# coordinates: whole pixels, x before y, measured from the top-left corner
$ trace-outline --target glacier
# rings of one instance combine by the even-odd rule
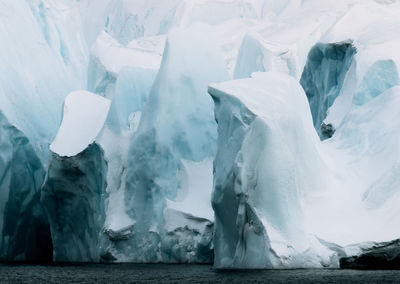
[[[0,261],[213,263],[218,268],[369,267],[381,261],[391,267],[398,263],[399,213],[398,115],[400,88],[399,20],[400,2],[396,0],[175,0],[171,1],[145,0],[23,0],[0,2],[0,177]]]

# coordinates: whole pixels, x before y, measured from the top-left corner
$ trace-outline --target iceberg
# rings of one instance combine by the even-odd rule
[[[7,261],[42,261],[212,263],[218,268],[360,267],[381,261],[391,265],[395,263],[400,233],[398,224],[400,193],[398,148],[400,78],[399,1],[385,0],[172,0],[81,0],[77,1],[21,0],[0,2],[0,149],[0,259]]]
[[[110,105],[109,100],[94,94],[83,91],[76,91],[67,96],[64,105],[64,116],[58,133],[50,148],[52,152],[46,177],[41,191],[41,201],[49,218],[53,248],[53,260],[57,262],[99,262],[105,246],[105,238],[103,231],[105,216],[105,197],[107,169],[107,164],[104,157],[104,152],[95,140],[103,128]]]
[[[325,166],[319,155],[317,135],[312,128],[312,119],[303,89],[294,79],[282,73],[268,72],[253,74],[253,78],[237,80],[210,85],[209,92],[215,101],[215,116],[218,123],[218,149],[214,163],[214,187],[212,202],[215,215],[215,234],[214,238],[215,254],[214,266],[222,268],[283,268],[332,265],[328,259],[320,259],[311,253],[314,248],[310,245],[310,237],[305,229],[303,203],[309,196],[323,190],[325,177],[321,175],[317,176],[313,174],[317,169],[323,174]]]
[[[201,34],[211,34],[210,29],[203,25],[196,25],[192,28],[172,31],[168,36],[161,66],[151,90],[146,106],[143,111],[138,128],[129,147],[125,168],[126,173],[120,186],[124,188],[124,202],[127,214],[132,222],[118,228],[113,227],[113,232],[126,232],[127,225],[131,227],[131,235],[114,243],[109,249],[122,260],[138,262],[197,262],[212,261],[212,219],[211,205],[201,209],[200,205],[207,204],[211,195],[212,165],[210,161],[215,152],[216,126],[212,111],[212,100],[207,94],[207,86],[210,82],[227,80],[228,75],[222,56],[216,47],[207,40],[197,36]],[[202,46],[202,50],[192,53],[196,46]],[[199,196],[201,200],[194,200],[192,194]],[[187,170],[197,168],[199,173]],[[193,179],[202,185],[193,185]],[[193,175],[200,175],[204,181]]]
[[[398,104],[399,85],[392,87],[360,106],[355,106],[345,117],[331,138],[321,143],[314,129],[310,109],[304,92],[297,82],[283,73],[268,72],[253,74],[251,79],[242,79],[210,85],[209,91],[215,102],[215,116],[218,123],[218,149],[214,164],[214,187],[212,199],[215,216],[215,266],[221,268],[282,268],[305,267],[372,267],[381,260],[388,265],[395,265],[397,246],[395,241],[400,233],[394,217],[400,213],[396,205],[399,200],[397,172],[398,168],[397,150]],[[372,241],[375,245],[365,245]]]
[[[105,238],[103,234],[103,228],[105,216],[104,209],[104,197],[106,186],[106,181],[107,165],[104,158],[102,149],[96,144],[92,144],[82,152],[71,157],[66,156],[62,157],[54,153],[52,153],[46,179],[42,189],[41,201],[46,211],[50,224],[51,234],[53,245],[53,261],[58,262],[99,262],[105,246]]]

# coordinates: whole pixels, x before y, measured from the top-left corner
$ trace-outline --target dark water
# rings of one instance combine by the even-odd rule
[[[17,265],[0,265],[0,283],[118,283],[185,283],[189,282],[194,283],[268,283],[400,283],[400,270],[394,271],[375,271],[312,269],[302,270],[267,270],[245,271],[219,271],[214,269],[208,265],[174,265],[152,264],[118,264],[108,265],[94,264],[92,265],[51,266]]]

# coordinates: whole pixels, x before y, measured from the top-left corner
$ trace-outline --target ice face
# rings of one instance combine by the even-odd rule
[[[311,117],[304,92],[298,83],[292,78],[283,73],[256,73],[252,79],[245,79],[210,85],[209,92],[215,100],[215,115],[218,122],[218,150],[214,163],[214,188],[212,199],[215,216],[215,266],[220,267],[259,268],[292,267],[322,264],[311,255],[307,256],[307,250],[310,246],[305,229],[302,202],[309,195],[322,190],[323,177],[311,177],[316,168],[323,169],[325,166],[318,153],[318,140],[312,128]]]
[[[56,138],[50,146],[51,156],[48,171],[41,191],[41,201],[46,211],[50,223],[51,235],[53,243],[53,260],[57,262],[99,262],[101,255],[105,250],[105,237],[102,232],[105,220],[105,198],[107,182],[107,165],[102,148],[94,142],[104,126],[110,106],[110,100],[86,91],[75,91],[65,98],[63,119]]]
[[[119,126],[123,129],[128,129],[132,128],[132,114],[140,112],[144,109],[152,86],[157,73],[155,70],[138,67],[126,67],[119,72],[115,87],[115,93],[111,107],[111,113],[115,112],[115,116],[117,116]],[[111,128],[115,128],[118,126],[114,126]]]
[[[0,111],[0,148],[2,149],[0,157],[0,173],[1,177],[0,184],[0,259],[8,261],[51,261],[52,247],[49,224],[40,202],[40,187],[44,179],[45,170],[29,141],[20,130],[10,124],[5,116]]]
[[[122,130],[127,130],[133,127],[130,116],[141,112],[145,104],[161,62],[161,56],[163,51],[165,38],[161,37],[131,41],[128,46],[124,46],[119,43],[110,35],[103,31],[96,40],[92,48],[92,53],[89,67],[88,86],[89,90],[102,95],[112,100],[111,110],[107,122],[107,127],[117,134]]]
[[[216,47],[206,40],[193,35],[211,33],[207,27],[199,25],[187,30],[175,30],[168,37],[161,67],[153,85],[137,131],[130,146],[126,167],[125,197],[124,202],[128,215],[133,221],[133,235],[126,240],[115,243],[114,249],[130,261],[155,262],[153,261],[182,262],[204,259],[204,255],[199,255],[195,252],[200,245],[211,248],[210,239],[210,220],[204,219],[213,214],[206,212],[205,217],[195,215],[200,211],[208,211],[200,208],[197,212],[184,203],[185,198],[191,198],[183,193],[189,189],[185,182],[190,181],[194,173],[188,172],[183,160],[190,162],[202,163],[205,159],[209,160],[215,152],[216,126],[212,112],[212,100],[207,94],[207,85],[211,82],[224,80],[228,78],[222,57]],[[209,180],[212,173],[210,161],[197,169]],[[183,254],[166,244],[182,244],[187,241],[189,252]],[[171,211],[165,212],[167,199],[176,201]],[[200,191],[210,192],[210,184],[202,181],[205,187],[197,187]],[[201,52],[192,53],[195,46],[203,46]],[[181,221],[175,224],[168,219],[174,216]],[[207,198],[205,194],[199,193],[202,198]],[[187,240],[193,237],[194,243]],[[206,251],[207,259],[211,253]],[[190,238],[185,241],[184,236]]]
[[[313,47],[310,51],[306,65],[301,77],[300,82],[306,92],[309,102],[315,128],[322,139],[330,138],[332,134],[321,127],[329,109],[337,98],[340,92],[356,51],[351,42],[342,42],[344,43],[324,44],[320,43]]]
[[[1,10],[16,16],[3,18],[0,30],[0,37],[3,47],[0,52],[2,64],[0,68],[1,78],[0,98],[1,109],[11,123],[17,126],[29,140],[41,161],[46,166],[48,162],[48,146],[56,134],[60,122],[64,97],[73,90],[80,89],[86,87],[87,66],[87,47],[80,29],[80,19],[78,11],[66,4],[47,1],[20,1],[0,4]]]
[[[45,209],[49,219],[53,244],[53,260],[57,262],[99,262],[105,245],[105,238],[103,234],[103,228],[105,216],[104,203],[104,197],[106,186],[107,164],[103,155],[103,151],[98,145],[94,143],[78,154],[74,156],[66,157],[62,157],[55,153],[52,153],[48,171],[42,190],[41,201]]]

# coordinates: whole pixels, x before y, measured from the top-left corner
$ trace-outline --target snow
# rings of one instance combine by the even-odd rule
[[[64,108],[63,119],[56,137],[50,146],[50,150],[60,156],[74,156],[86,149],[96,138],[102,129],[107,117],[111,102],[109,100],[102,97],[86,91],[77,91],[69,94],[65,99]]]

